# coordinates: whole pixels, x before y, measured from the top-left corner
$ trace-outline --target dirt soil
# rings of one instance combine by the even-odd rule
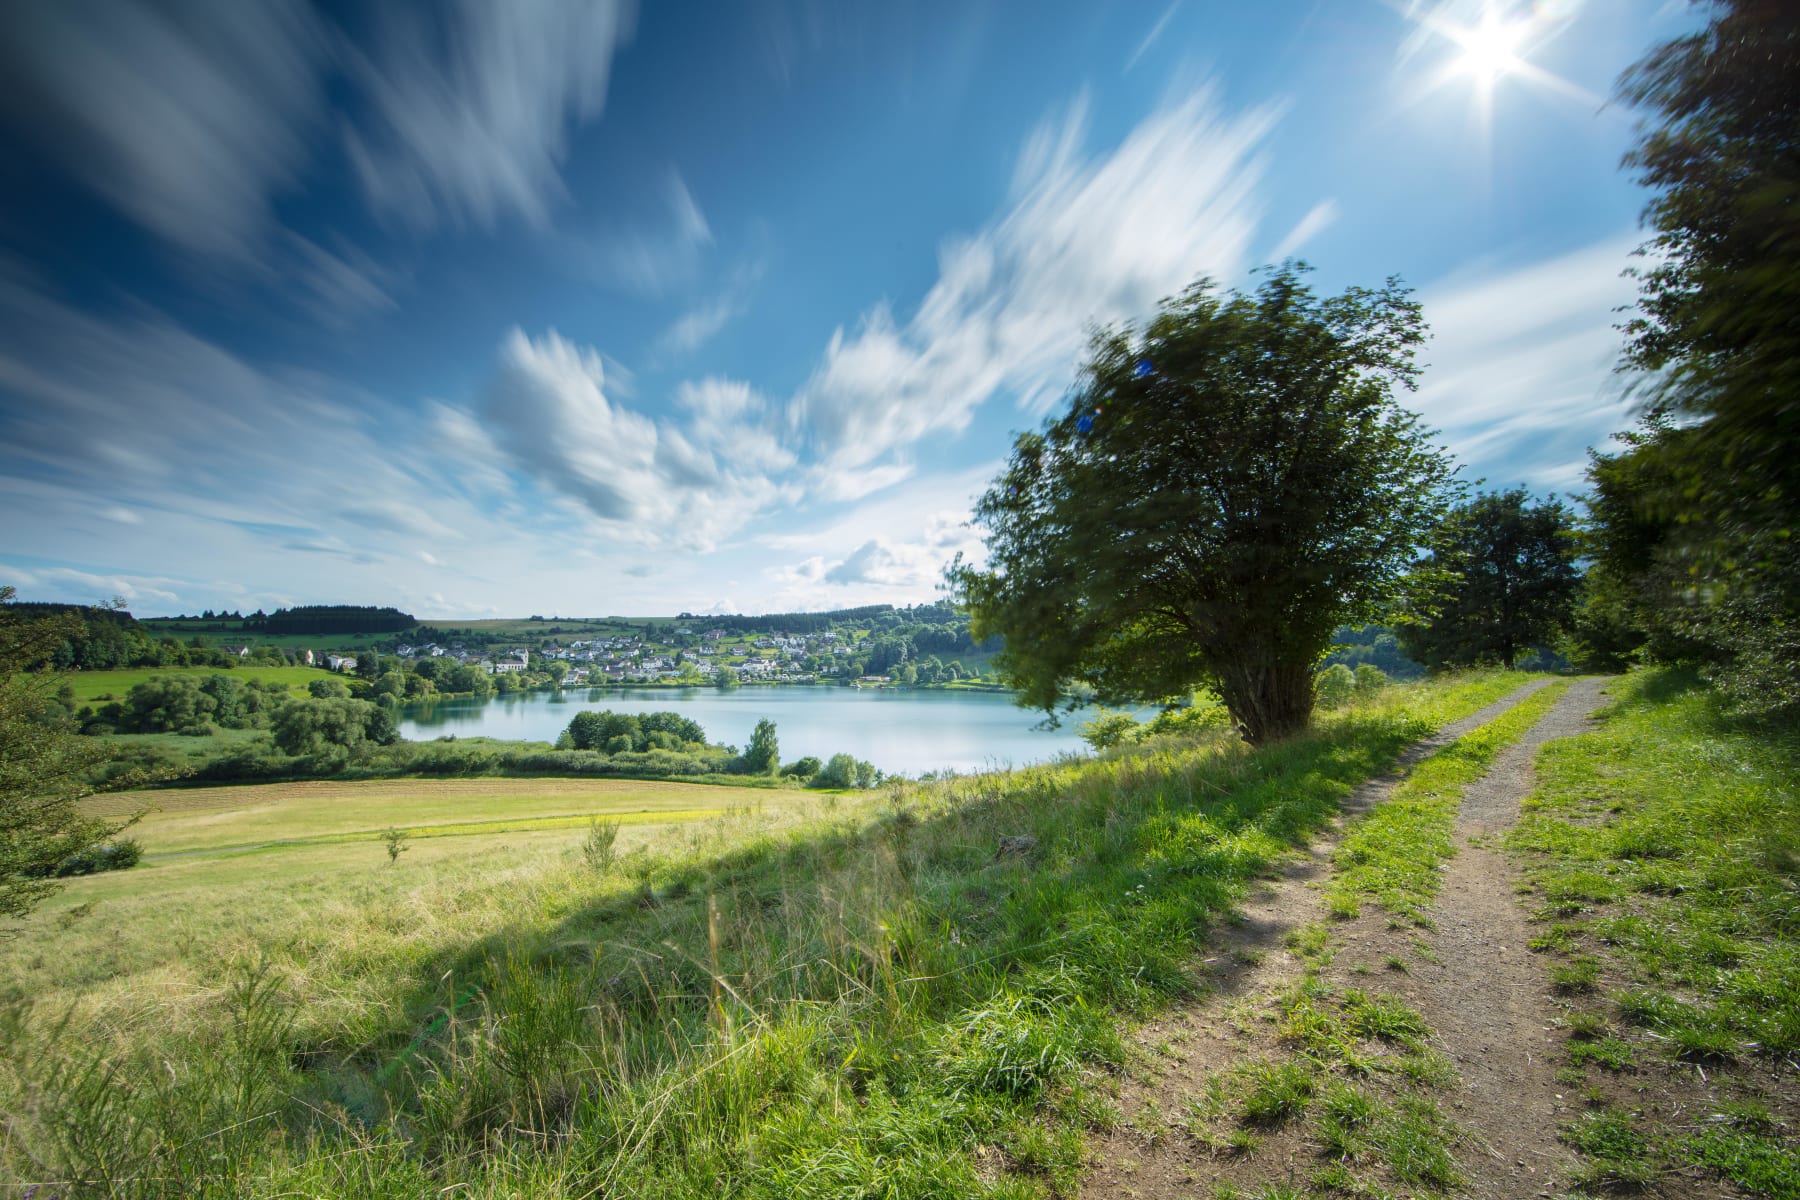
[[[1602,700],[1600,680],[1577,682],[1521,740],[1500,752],[1486,776],[1467,787],[1456,833],[1457,848],[1431,915],[1435,929],[1398,928],[1373,904],[1357,919],[1330,923],[1336,949],[1321,974],[1333,986],[1383,989],[1403,997],[1434,1030],[1433,1046],[1450,1059],[1461,1078],[1440,1097],[1467,1134],[1453,1152],[1470,1184],[1466,1194],[1484,1199],[1559,1195],[1571,1156],[1555,1134],[1580,1100],[1559,1093],[1551,1030],[1557,1015],[1543,964],[1527,951],[1527,919],[1506,860],[1491,845],[1516,818],[1533,781],[1535,753],[1545,741],[1584,733]],[[1083,1198],[1208,1196],[1218,1183],[1249,1190],[1272,1184],[1300,1185],[1322,1159],[1297,1128],[1267,1137],[1250,1155],[1216,1156],[1178,1127],[1189,1101],[1202,1095],[1208,1076],[1268,1047],[1245,1014],[1255,1002],[1301,979],[1307,962],[1284,942],[1291,932],[1327,920],[1322,894],[1343,824],[1387,796],[1413,764],[1497,716],[1547,684],[1541,680],[1418,743],[1392,774],[1366,784],[1347,800],[1337,826],[1251,899],[1217,935],[1204,961],[1208,991],[1136,1031],[1140,1067],[1121,1084],[1119,1102],[1125,1119],[1115,1131],[1095,1136]]]

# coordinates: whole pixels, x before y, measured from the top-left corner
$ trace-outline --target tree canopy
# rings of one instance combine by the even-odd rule
[[[1414,415],[1395,403],[1394,390],[1415,386],[1415,351],[1426,334],[1420,307],[1398,280],[1321,299],[1306,286],[1301,266],[1270,271],[1252,294],[1223,293],[1204,279],[1164,305],[1141,335],[1128,328],[1098,333],[1068,412],[1016,440],[1009,464],[977,504],[977,521],[986,528],[987,567],[955,563],[950,580],[973,616],[973,636],[1005,636],[997,664],[1024,704],[1051,712],[1073,684],[1086,685],[1103,704],[1177,696],[1204,684],[1221,696],[1249,740],[1259,742],[1298,731],[1311,716],[1313,672],[1339,626],[1376,621],[1406,587],[1406,566],[1445,508],[1453,468]]]
[[[1526,490],[1520,488],[1476,497],[1453,508],[1433,539],[1426,570],[1443,581],[1415,620],[1401,626],[1398,639],[1406,654],[1432,668],[1498,662],[1510,670],[1519,656],[1531,647],[1547,645],[1568,623],[1579,585],[1573,512],[1555,499],[1532,503]]]
[[[1800,437],[1800,278],[1800,8],[1783,0],[1712,0],[1706,28],[1658,47],[1623,78],[1622,94],[1652,118],[1626,163],[1655,194],[1644,215],[1652,230],[1636,316],[1628,325],[1627,364],[1642,371],[1651,402],[1652,426],[1619,454],[1597,458],[1591,477],[1602,494],[1592,533],[1612,561],[1585,615],[1593,644],[1627,645],[1621,619],[1638,617],[1640,640],[1652,650],[1700,660],[1739,703],[1768,711],[1800,705],[1800,457],[1792,452]]]
[[[772,774],[779,766],[779,746],[775,722],[767,718],[762,718],[757,722],[743,756],[746,770],[752,774]]]
[[[82,815],[76,802],[94,790],[85,784],[89,771],[108,756],[104,744],[81,736],[53,691],[58,677],[46,672],[59,645],[82,632],[82,619],[73,613],[13,612],[13,587],[0,585],[0,920],[25,916],[60,886],[52,877],[64,861],[95,848],[131,822],[102,820]]]

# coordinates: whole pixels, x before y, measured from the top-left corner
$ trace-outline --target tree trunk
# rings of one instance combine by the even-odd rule
[[[1248,742],[1258,746],[1303,732],[1307,728],[1314,704],[1313,673],[1309,664],[1270,664],[1265,662],[1236,665],[1220,673],[1221,697]]]

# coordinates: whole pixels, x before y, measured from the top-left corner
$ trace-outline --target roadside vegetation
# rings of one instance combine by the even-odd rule
[[[1072,1182],[1084,1128],[1111,1120],[1105,1075],[1122,1065],[1117,1023],[1191,993],[1197,942],[1253,881],[1324,825],[1350,787],[1385,767],[1416,737],[1517,687],[1519,676],[1497,673],[1400,688],[1327,719],[1315,733],[1255,751],[1226,734],[1166,737],[1089,762],[878,791],[801,831],[619,855],[601,871],[575,846],[545,863],[364,908],[337,906],[326,925],[305,918],[225,957],[197,944],[193,977],[211,983],[42,1013],[21,995],[7,1009],[4,1170],[7,1183],[84,1180],[77,1192],[156,1195],[411,1194],[458,1185],[468,1194],[780,1195],[1037,1195]],[[411,868],[412,852],[370,870],[396,880]]]
[[[1533,942],[1566,1009],[1568,1083],[1585,1091],[1591,1111],[1565,1133],[1588,1163],[1583,1180],[1592,1187],[1650,1188],[1681,1196],[1693,1171],[1722,1175],[1752,1195],[1800,1197],[1800,1111],[1792,1064],[1800,1046],[1800,813],[1793,800],[1800,773],[1800,738],[1791,726],[1753,723],[1728,715],[1720,696],[1687,672],[1637,672],[1611,686],[1615,700],[1598,732],[1545,747],[1525,818],[1508,838],[1529,883],[1525,898],[1542,930]]]
[[[1440,886],[1442,862],[1455,852],[1452,836],[1464,788],[1484,775],[1497,753],[1529,730],[1568,689],[1564,680],[1538,690],[1505,713],[1419,764],[1379,807],[1358,821],[1335,850],[1335,870],[1326,895],[1332,916],[1348,919],[1359,915],[1363,901],[1372,900],[1393,917],[1424,927],[1431,923],[1427,911]]]

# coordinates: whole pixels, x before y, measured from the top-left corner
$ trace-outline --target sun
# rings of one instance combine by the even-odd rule
[[[1453,69],[1458,73],[1471,76],[1484,86],[1490,86],[1501,77],[1524,71],[1527,65],[1519,53],[1530,31],[1530,23],[1525,21],[1505,22],[1489,11],[1475,27],[1445,29],[1446,34],[1463,50]]]

